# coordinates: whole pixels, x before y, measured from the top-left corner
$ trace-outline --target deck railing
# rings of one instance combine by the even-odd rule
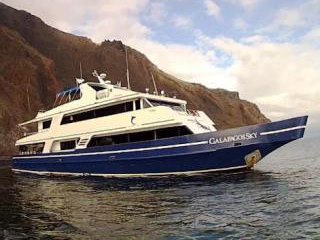
[[[187,114],[193,116],[199,117],[200,116],[197,110],[187,109]]]

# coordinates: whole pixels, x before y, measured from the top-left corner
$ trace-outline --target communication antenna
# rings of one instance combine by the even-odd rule
[[[28,78],[28,83],[26,91],[27,91],[27,97],[28,107],[29,113],[31,109],[30,104],[29,88],[30,84],[30,78]]]
[[[110,83],[110,81],[106,80],[107,81],[103,80],[107,77],[107,74],[105,73],[98,74],[98,73],[95,69],[92,73],[92,75],[98,79],[99,83],[103,84]]]
[[[80,61],[79,65],[80,73],[80,78],[83,79],[82,72],[82,66]]]
[[[82,66],[80,61],[79,63],[80,77],[81,78],[76,78],[76,81],[77,87],[82,84],[85,80],[83,79],[82,72]]]
[[[151,70],[151,75],[154,87],[154,89],[157,96],[158,94],[158,92],[156,84],[152,71]]]
[[[129,68],[128,63],[128,56],[127,51],[127,47],[125,44],[125,50],[126,64],[126,74],[127,82],[127,86],[129,90],[131,89],[130,84]]]

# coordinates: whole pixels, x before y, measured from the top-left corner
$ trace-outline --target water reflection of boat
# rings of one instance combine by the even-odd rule
[[[307,120],[307,116],[264,124],[217,131],[214,123],[203,111],[191,111],[186,108],[186,101],[157,94],[139,93],[104,80],[105,74],[95,74],[100,83],[79,81],[79,86],[62,92],[57,95],[55,107],[50,110],[40,113],[32,120],[19,125],[23,127],[30,124],[36,124],[38,129],[36,133],[32,133],[16,142],[21,154],[13,157],[13,170],[20,172],[28,172],[42,174],[54,174],[106,176],[117,176],[121,177],[178,174],[189,174],[228,170],[251,168],[266,155],[285,144],[303,136]]]

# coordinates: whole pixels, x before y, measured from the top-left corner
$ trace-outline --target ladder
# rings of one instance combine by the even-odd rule
[[[81,137],[77,145],[78,150],[79,149],[86,148],[89,142],[91,137],[89,136],[84,136],[86,137]]]

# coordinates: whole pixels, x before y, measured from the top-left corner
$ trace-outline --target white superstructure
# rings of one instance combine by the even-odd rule
[[[66,151],[72,151],[89,147],[139,141],[152,140],[158,139],[164,136],[169,137],[171,136],[193,134],[216,131],[214,124],[208,116],[202,111],[189,111],[186,107],[186,101],[174,98],[164,96],[164,94],[158,95],[136,92],[117,85],[112,85],[110,81],[104,81],[105,74],[95,75],[99,79],[99,83],[91,82],[86,82],[78,79],[79,86],[75,88],[67,90],[57,95],[55,107],[45,112],[39,112],[33,120],[20,124],[23,127],[30,124],[37,124],[37,131],[26,136],[17,141],[16,145],[20,147],[20,154],[48,153]]]

